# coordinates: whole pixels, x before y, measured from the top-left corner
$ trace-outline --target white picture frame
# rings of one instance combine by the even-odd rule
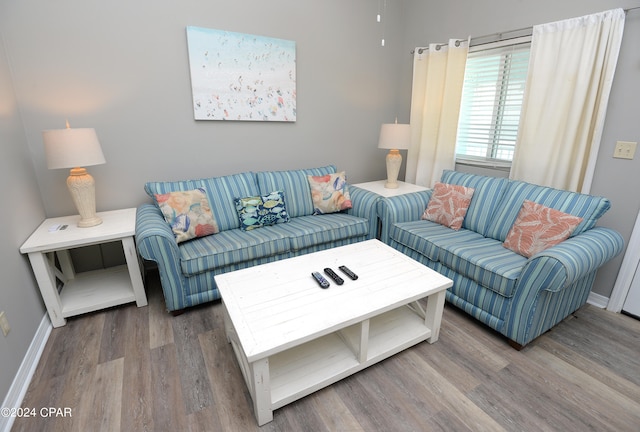
[[[195,120],[273,121],[296,122],[296,45],[294,41],[226,31],[188,26],[187,35],[194,115]]]

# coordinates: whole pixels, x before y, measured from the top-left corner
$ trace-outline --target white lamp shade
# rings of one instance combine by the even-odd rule
[[[82,167],[103,164],[106,162],[94,128],[65,128],[67,129],[49,130],[43,131],[43,138],[48,169],[52,169]]]
[[[409,149],[411,137],[410,124],[400,124],[394,123],[392,124],[383,124],[381,127],[378,148],[387,149]]]

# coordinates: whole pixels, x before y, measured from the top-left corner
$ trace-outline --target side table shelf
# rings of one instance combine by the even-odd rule
[[[63,317],[68,317],[131,302],[136,300],[127,266],[119,266],[106,269],[86,272],[77,275],[74,279],[68,281],[60,294]]]
[[[135,301],[138,307],[147,306],[147,301],[134,241],[136,208],[97,213],[104,222],[94,227],[86,228],[77,227],[78,216],[74,216],[46,219],[22,245],[19,252],[28,254],[31,265],[53,326],[58,327],[65,325],[68,317],[77,315]],[[75,274],[69,250],[84,246],[106,243],[120,240],[126,259],[125,265]],[[56,225],[67,225],[66,229],[50,232],[49,228]],[[58,292],[58,280],[63,283],[62,289]]]

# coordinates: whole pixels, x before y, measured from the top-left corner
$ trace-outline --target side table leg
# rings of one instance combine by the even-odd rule
[[[435,294],[430,295],[427,299],[427,305],[425,315],[425,325],[431,329],[431,337],[426,340],[430,343],[433,343],[437,341],[439,337],[439,333],[442,319],[445,299],[445,289]]]
[[[137,306],[140,307],[147,305],[147,299],[141,274],[138,258],[135,247],[134,241],[132,237],[127,237],[122,239],[122,244],[132,285]]]
[[[263,359],[250,364],[250,370],[251,378],[253,381],[251,390],[253,390],[252,396],[254,407],[254,411],[259,427],[273,420],[273,413],[271,405],[271,394],[269,368],[269,363],[268,359]]]
[[[50,266],[46,254],[38,252],[29,253],[29,257],[33,271],[50,318],[52,323],[53,327],[60,327],[66,325],[66,320],[62,314],[62,307],[56,284],[56,278],[54,273]]]
[[[60,264],[61,269],[64,279],[63,281],[64,283],[75,278],[75,272],[71,258],[69,250],[61,250],[55,252],[55,256],[56,255]]]

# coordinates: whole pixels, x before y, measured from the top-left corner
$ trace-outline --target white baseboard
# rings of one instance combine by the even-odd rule
[[[599,308],[603,309],[607,307],[609,300],[609,298],[593,292],[590,292],[587,302],[588,303]]]
[[[1,407],[5,409],[17,408],[21,407],[22,402],[30,383],[52,329],[52,326],[48,315],[45,313],[17,373]],[[0,416],[0,431],[5,432],[9,432],[14,422],[14,417],[10,417]]]

